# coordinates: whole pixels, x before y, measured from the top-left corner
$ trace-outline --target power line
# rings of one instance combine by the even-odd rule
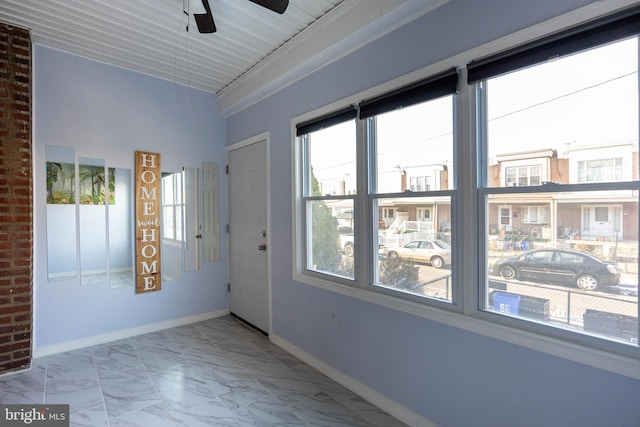
[[[637,74],[637,70],[632,72],[609,79],[593,85],[584,87],[572,92],[560,95],[553,98],[548,99],[535,104],[530,105],[517,110],[512,111],[499,116],[494,117],[487,119],[490,121],[499,119],[531,109],[546,104],[586,91],[612,82],[621,79]]]

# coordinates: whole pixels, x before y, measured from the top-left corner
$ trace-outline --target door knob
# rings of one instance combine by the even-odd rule
[[[259,245],[258,249],[261,251],[266,251],[267,246],[265,245],[267,244],[263,244]]]

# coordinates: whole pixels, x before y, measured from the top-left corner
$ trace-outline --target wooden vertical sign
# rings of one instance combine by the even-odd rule
[[[135,173],[136,199],[136,261],[136,293],[143,293],[161,290],[161,260],[160,256],[161,222],[161,179],[160,154],[140,151],[136,151]]]

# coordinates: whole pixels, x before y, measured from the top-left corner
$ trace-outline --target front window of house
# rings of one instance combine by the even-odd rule
[[[538,165],[529,166],[507,167],[505,171],[506,187],[516,186],[526,186],[541,185],[541,167]]]
[[[548,206],[524,206],[522,209],[522,219],[523,223],[540,224],[549,224],[549,210]]]
[[[578,162],[578,182],[594,182],[621,181],[623,178],[623,163],[622,158],[612,158],[610,159],[588,160]]]
[[[410,177],[410,191],[428,191],[432,190],[432,176],[418,176],[416,177]]]

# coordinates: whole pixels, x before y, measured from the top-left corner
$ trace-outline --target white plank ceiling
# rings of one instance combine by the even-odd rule
[[[291,81],[293,73],[307,73],[439,6],[449,0],[291,0],[285,13],[280,15],[246,0],[209,0],[217,29],[215,34],[199,34],[193,18],[183,14],[183,0],[0,0],[0,21],[30,29],[33,43],[187,85],[216,94],[221,98],[221,113],[228,115],[258,100]]]

